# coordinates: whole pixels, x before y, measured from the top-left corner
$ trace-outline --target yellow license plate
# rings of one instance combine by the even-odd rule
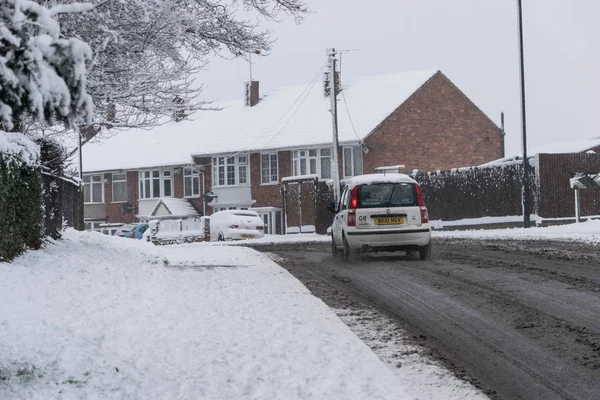
[[[380,218],[375,218],[375,224],[378,225],[399,225],[404,223],[404,218],[402,217],[378,217]]]
[[[251,239],[255,237],[254,235],[246,234],[242,234],[239,236],[243,239]]]

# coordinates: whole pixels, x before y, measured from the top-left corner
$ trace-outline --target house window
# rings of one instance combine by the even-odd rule
[[[332,148],[322,148],[318,149],[297,150],[292,152],[292,160],[293,176],[311,175],[316,175],[323,179],[331,179],[331,171],[332,165],[331,158]]]
[[[200,194],[199,176],[199,172],[196,168],[186,167],[184,170],[184,196],[187,197],[199,196]]]
[[[278,183],[278,170],[277,153],[273,154],[261,154],[261,183],[263,184]]]
[[[332,162],[331,157],[332,149],[325,148],[320,150],[320,170],[322,179],[331,179],[331,168]]]
[[[362,149],[359,145],[354,147],[343,147],[343,167],[344,177],[350,177],[362,174]]]
[[[127,201],[127,178],[125,173],[112,173],[112,202],[123,202]]]
[[[87,175],[83,177],[84,189],[84,203],[104,203],[103,182],[103,175]]]
[[[225,186],[246,185],[249,183],[248,176],[248,155],[238,155],[240,156],[223,157],[225,156],[217,157],[213,157],[213,186]]]
[[[145,199],[149,198],[172,197],[172,188],[173,182],[171,170],[153,170],[149,171],[139,171],[140,194],[140,198]]]

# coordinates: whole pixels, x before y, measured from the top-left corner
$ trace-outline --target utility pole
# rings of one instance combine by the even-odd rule
[[[329,94],[330,98],[330,111],[332,115],[333,141],[332,152],[332,171],[334,202],[338,204],[340,197],[340,186],[339,169],[338,150],[339,146],[338,129],[337,106],[337,93],[336,89],[337,85],[336,72],[336,57],[337,53],[334,48],[328,48],[326,51],[328,58],[330,82],[330,90]]]
[[[521,98],[522,137],[523,157],[523,228],[530,228],[530,195],[529,178],[528,174],[529,170],[529,163],[527,153],[526,128],[526,116],[525,93],[524,55],[523,42],[522,4],[521,0],[517,0],[518,4],[518,16],[519,36],[520,76]]]

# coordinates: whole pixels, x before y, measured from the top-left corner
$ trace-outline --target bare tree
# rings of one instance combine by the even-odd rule
[[[64,14],[60,19],[63,35],[79,37],[91,46],[93,57],[88,66],[88,91],[93,99],[95,110],[93,124],[81,128],[85,136],[92,136],[103,128],[109,132],[132,127],[150,128],[174,116],[179,119],[201,109],[210,109],[210,105],[199,101],[202,84],[194,81],[195,74],[203,68],[211,54],[219,54],[228,57],[243,57],[250,52],[268,53],[272,44],[269,31],[261,30],[256,23],[236,17],[242,10],[246,16],[250,12],[268,19],[275,19],[282,13],[300,22],[307,9],[301,0],[93,0],[94,10],[84,14]],[[71,0],[43,0],[49,4],[68,4]]]

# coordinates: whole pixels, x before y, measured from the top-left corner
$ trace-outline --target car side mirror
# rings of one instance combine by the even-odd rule
[[[335,213],[337,212],[336,208],[336,204],[332,202],[333,203],[328,203],[327,206],[327,210],[333,213]]]

